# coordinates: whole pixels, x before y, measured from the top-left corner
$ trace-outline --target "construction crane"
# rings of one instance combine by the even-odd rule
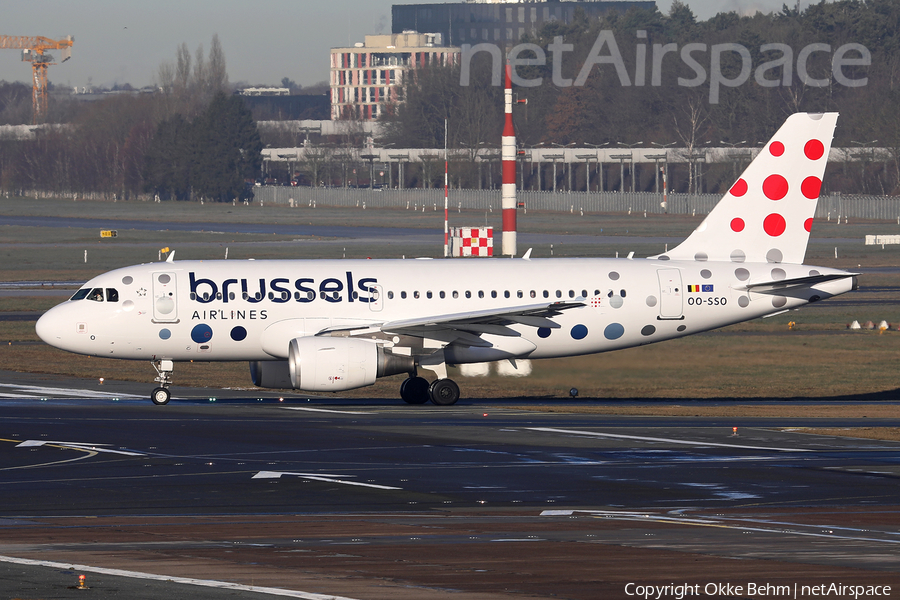
[[[73,44],[73,37],[69,36],[59,41],[40,36],[6,36],[0,35],[0,49],[22,49],[22,60],[32,62],[33,78],[33,123],[38,124],[46,117],[48,106],[48,89],[47,68],[54,63],[53,58],[47,51],[52,50],[62,50],[62,63],[71,58],[71,48]]]

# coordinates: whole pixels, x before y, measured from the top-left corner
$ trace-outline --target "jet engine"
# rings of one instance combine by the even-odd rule
[[[372,385],[377,378],[415,371],[415,363],[412,357],[391,354],[373,341],[342,337],[326,337],[310,336],[292,339],[289,346],[289,356],[287,361],[255,361],[250,363],[251,374],[254,384],[260,387],[292,388],[308,391],[342,391]]]

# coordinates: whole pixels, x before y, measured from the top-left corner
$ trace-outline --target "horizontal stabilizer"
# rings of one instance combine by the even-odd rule
[[[797,278],[748,283],[742,286],[735,286],[734,289],[751,291],[759,293],[780,292],[787,290],[799,288],[809,288],[821,283],[857,276],[859,274],[853,273],[834,273],[832,274],[823,274]]]

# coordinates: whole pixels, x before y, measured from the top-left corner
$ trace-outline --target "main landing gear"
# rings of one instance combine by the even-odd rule
[[[404,380],[400,387],[400,395],[405,402],[411,404],[424,404],[430,400],[434,405],[447,406],[455,404],[460,396],[460,389],[455,382],[447,378],[439,379],[429,384],[427,380],[416,375],[412,375]]]
[[[158,360],[151,363],[158,374],[154,381],[160,383],[160,387],[155,388],[152,392],[150,398],[153,403],[157,405],[165,405],[170,401],[171,394],[168,388],[172,381],[172,375],[174,367],[174,361],[170,360]]]

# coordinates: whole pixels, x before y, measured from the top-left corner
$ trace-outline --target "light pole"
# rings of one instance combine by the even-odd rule
[[[571,163],[567,159],[568,153],[564,152],[563,155],[563,160],[566,169],[568,173],[568,190],[571,191],[572,189],[572,174]],[[573,142],[563,145],[555,143],[551,143],[552,146],[563,149],[566,148],[570,148],[575,146],[575,142]]]
[[[851,141],[851,143],[860,147],[860,152],[854,156],[862,161],[861,174],[862,193],[867,193],[866,177],[865,176],[867,165],[869,157],[874,162],[874,147],[870,147],[874,144],[878,142],[878,140],[872,140],[867,142]]]
[[[403,166],[404,162],[409,160],[409,153],[398,153],[396,154],[389,154],[389,159],[398,161],[398,189],[404,189],[404,185]]]
[[[667,169],[667,158],[668,148],[676,143],[675,141],[665,144],[654,142],[650,144],[661,148],[662,152],[663,152],[661,156],[664,163],[664,169]],[[657,157],[660,154],[655,156],[646,156],[649,158],[653,158],[656,160],[655,169],[655,188],[657,194],[659,191],[659,177],[660,171]]]
[[[597,167],[598,173],[598,191],[604,191],[603,164],[603,159],[598,153],[598,163]],[[601,144],[586,144],[598,150],[605,147],[611,143],[608,141]]]
[[[543,157],[552,161],[553,167],[553,182],[552,191],[555,192],[557,191],[557,160],[564,159],[564,154],[545,154]]]
[[[733,176],[736,182],[738,175],[738,168],[739,162],[742,166],[742,160],[745,155],[744,154],[735,152],[738,146],[746,143],[746,140],[732,143],[720,140],[721,144],[728,146],[731,150],[729,154],[733,164]]]
[[[629,159],[631,164],[630,168],[631,178],[631,192],[634,193],[635,191],[635,165],[633,155],[633,149],[643,143],[642,141],[638,141],[630,144],[622,142],[617,142],[618,145],[629,148]],[[622,165],[622,175],[624,178],[624,168]],[[622,189],[624,189],[624,180],[623,182]]]
[[[361,154],[359,157],[370,162],[370,173],[369,188],[374,190],[374,160],[378,158],[378,154],[371,153],[369,154]]]
[[[580,160],[584,160],[586,165],[586,192],[590,192],[590,177],[591,161],[598,162],[598,157],[596,153],[594,154],[582,154],[576,155],[576,158]]]

